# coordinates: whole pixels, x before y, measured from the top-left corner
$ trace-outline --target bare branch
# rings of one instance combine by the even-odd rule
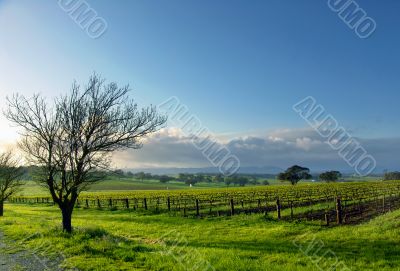
[[[17,94],[8,99],[8,110],[4,113],[10,121],[21,128],[22,139],[19,143],[19,147],[24,151],[30,163],[37,166],[41,170],[39,182],[48,188],[54,200],[66,216],[71,215],[76,200],[80,192],[88,188],[88,186],[100,180],[98,173],[100,169],[109,167],[111,154],[115,151],[130,148],[137,149],[142,147],[141,139],[161,128],[166,123],[166,118],[158,114],[155,107],[151,106],[139,110],[137,104],[129,98],[129,86],[120,87],[115,83],[106,84],[104,79],[95,74],[89,79],[88,85],[82,87],[74,82],[70,93],[55,100],[51,108],[41,96],[35,95],[31,100]],[[68,229],[68,224],[63,226]]]

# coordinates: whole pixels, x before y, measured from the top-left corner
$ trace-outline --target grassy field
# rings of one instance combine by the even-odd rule
[[[19,205],[7,204],[5,216],[0,219],[0,230],[11,240],[17,241],[22,247],[47,255],[60,255],[61,250],[65,258],[63,265],[70,268],[76,267],[82,270],[188,270],[195,262],[200,266],[208,266],[210,270],[329,270],[328,266],[336,266],[336,270],[400,270],[400,210],[382,216],[362,225],[327,228],[311,222],[285,222],[261,215],[241,215],[233,217],[198,219],[170,216],[166,214],[148,215],[126,211],[117,211],[77,209],[74,214],[75,233],[71,236],[61,233],[59,212],[56,207],[50,206]],[[203,268],[191,270],[208,270]]]
[[[273,213],[267,217],[261,214],[239,215],[231,217],[185,218],[176,213],[153,214],[149,212],[124,210],[92,209],[76,208],[73,217],[74,233],[70,235],[62,233],[60,211],[55,206],[20,204],[5,204],[5,217],[0,218],[0,230],[10,243],[39,255],[54,258],[54,262],[60,262],[65,269],[94,270],[277,270],[284,271],[331,270],[400,270],[400,210],[383,215],[363,224],[334,227],[321,226],[321,221],[307,222],[298,222],[277,221]],[[221,183],[200,183],[191,188],[180,182],[174,182],[163,184],[155,180],[142,181],[128,178],[114,178],[99,183],[92,187],[90,191],[100,193],[117,191],[146,190],[163,190],[216,188],[227,187]],[[47,195],[46,190],[42,189],[34,182],[28,181],[21,191],[20,195]],[[302,207],[294,211],[305,212],[310,207]],[[324,206],[314,205],[313,209],[324,209]],[[277,180],[270,180],[270,184],[278,184]],[[289,210],[283,210],[282,215],[288,215]],[[15,248],[8,252],[15,253]]]

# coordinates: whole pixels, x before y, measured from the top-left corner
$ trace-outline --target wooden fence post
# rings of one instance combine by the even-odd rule
[[[293,220],[294,216],[293,211],[293,201],[290,201],[291,216],[291,220]]]
[[[125,199],[126,207],[128,210],[129,208],[129,199],[127,198]]]
[[[329,226],[330,220],[330,218],[329,213],[325,213],[325,220],[326,226]]]
[[[385,195],[383,195],[382,205],[383,209],[383,214],[385,211]]]
[[[234,204],[234,200],[232,199],[231,198],[230,203],[231,215],[233,216],[235,213]]]
[[[149,209],[147,207],[147,200],[145,197],[143,201],[144,201],[144,206],[145,210]]]
[[[279,221],[281,218],[281,206],[279,197],[278,196],[276,203],[277,211],[277,215]]]
[[[342,224],[343,220],[343,216],[342,209],[341,200],[342,199],[338,198],[336,200],[336,215],[337,219],[336,219],[338,224]]]
[[[199,216],[200,216],[199,204],[199,200],[197,198],[196,201],[196,215]]]
[[[86,200],[85,204],[86,202],[86,207],[89,208],[89,202],[87,198]]]
[[[168,211],[172,210],[171,209],[171,206],[170,197],[167,198],[167,203]]]
[[[159,198],[157,198],[156,205],[156,210],[158,213],[160,202]]]
[[[97,200],[97,204],[98,208],[101,208],[101,203],[99,197]]]

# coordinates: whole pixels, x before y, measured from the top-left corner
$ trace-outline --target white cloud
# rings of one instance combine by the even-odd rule
[[[313,169],[350,169],[347,165],[339,156],[336,151],[332,150],[316,132],[311,129],[282,129],[270,132],[262,136],[244,136],[231,139],[227,141],[225,139],[218,142],[221,146],[224,145],[239,158],[242,166],[275,166],[284,168],[294,164],[299,164],[307,166]],[[163,130],[147,139],[143,148],[139,150],[128,150],[115,156],[115,160],[118,165],[129,168],[152,167],[207,167],[211,165],[203,155],[191,143],[190,138],[186,136],[177,128],[162,129]],[[397,154],[400,150],[400,138],[392,139],[358,139],[365,149],[374,156],[378,163],[378,168],[396,168],[397,164],[396,160]]]
[[[243,167],[252,166],[273,166],[285,168],[294,164],[301,164],[315,170],[330,169],[350,169],[347,165],[339,156],[336,151],[332,150],[316,132],[311,129],[281,129],[267,133],[263,136],[242,136],[230,139],[213,137],[220,146],[225,146],[238,157]],[[143,140],[143,148],[136,150],[128,150],[116,153],[113,158],[113,166],[123,168],[134,168],[203,167],[208,167],[212,166],[202,153],[192,145],[191,138],[187,136],[178,128],[165,128]],[[400,169],[400,164],[397,159],[400,152],[400,138],[357,139],[363,147],[377,160],[378,170],[389,169],[389,170]],[[15,149],[15,140],[3,139],[0,143],[0,150]]]

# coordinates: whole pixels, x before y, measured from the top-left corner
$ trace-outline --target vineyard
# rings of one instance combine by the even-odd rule
[[[327,225],[334,223],[340,224],[345,223],[354,223],[400,207],[400,181],[393,181],[389,182],[339,183],[313,184],[305,184],[293,186],[272,186],[241,188],[211,189],[163,191],[139,191],[98,193],[94,192],[84,193],[79,197],[76,208],[119,209],[128,209],[132,211],[154,213],[168,212],[172,214],[187,217],[230,216],[240,214],[262,213],[284,220],[318,220]],[[47,204],[52,204],[51,197],[15,197],[9,200],[14,203]]]

